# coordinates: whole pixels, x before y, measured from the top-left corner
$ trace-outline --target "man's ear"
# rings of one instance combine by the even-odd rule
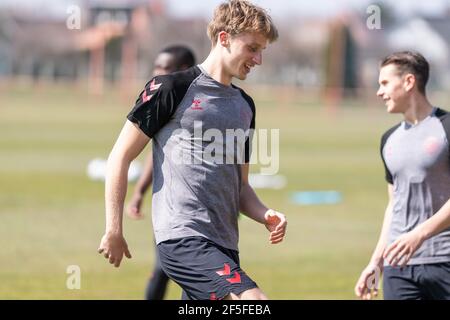
[[[407,92],[409,92],[413,89],[416,84],[416,79],[415,75],[409,73],[404,76],[404,87]]]
[[[220,31],[218,35],[218,42],[221,46],[226,47],[228,47],[230,42],[230,36],[227,32],[223,31]]]

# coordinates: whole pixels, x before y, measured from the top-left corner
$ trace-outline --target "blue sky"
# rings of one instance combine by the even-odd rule
[[[280,17],[292,15],[293,13],[305,16],[327,16],[347,8],[365,9],[369,5],[377,1],[363,0],[270,0],[254,0],[253,2],[258,4],[270,10],[274,16]],[[450,6],[450,0],[434,0],[430,1],[416,0],[396,0],[387,2],[395,7],[399,14],[411,14],[417,12],[432,14],[438,14],[442,12],[443,8]],[[172,13],[178,16],[188,16],[198,14],[207,16],[211,16],[213,10],[216,5],[222,2],[222,0],[191,0],[187,1],[179,0],[168,0],[170,9]]]
[[[376,0],[302,0],[253,0],[253,2],[258,4],[269,10],[275,18],[282,18],[290,15],[309,16],[328,16],[348,8],[355,8],[364,10],[369,4],[376,2]],[[166,0],[171,14],[180,17],[198,16],[211,17],[213,9],[223,0]],[[79,0],[0,0],[0,6],[12,6],[29,8],[36,12],[43,11],[41,12],[52,13],[56,15],[64,15],[70,5],[77,4]],[[430,1],[418,0],[396,0],[394,1],[387,1],[391,6],[395,7],[398,13],[406,15],[418,12],[429,14],[440,14],[446,6],[450,6],[450,0],[434,0]]]

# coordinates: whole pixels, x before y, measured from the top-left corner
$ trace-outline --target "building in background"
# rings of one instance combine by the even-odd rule
[[[78,4],[81,11],[81,30],[69,30],[66,25],[67,15],[58,16],[27,10],[0,8],[0,78],[26,77],[35,81],[87,81],[92,93],[102,93],[105,80],[127,90],[136,83],[140,84],[149,77],[153,59],[161,47],[176,43],[188,45],[202,61],[209,51],[210,43],[205,32],[207,21],[203,15],[175,18],[168,13],[167,1],[159,0],[79,0]],[[358,95],[364,87],[372,90],[377,84],[379,59],[390,52],[407,49],[422,51],[432,65],[430,87],[446,90],[450,89],[450,10],[437,17],[417,16],[400,16],[392,8],[381,4],[382,22],[381,29],[370,30],[366,25],[367,15],[365,11],[350,10],[342,11],[331,16],[296,18],[295,13],[278,23],[280,38],[264,53],[264,68],[255,68],[247,82],[294,87],[305,91],[314,90],[325,93],[328,98],[339,100],[347,94]]]

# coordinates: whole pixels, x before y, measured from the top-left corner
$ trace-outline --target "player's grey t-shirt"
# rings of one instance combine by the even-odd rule
[[[241,164],[249,161],[249,131],[255,127],[255,110],[253,100],[237,87],[224,85],[211,78],[199,65],[188,70],[154,78],[140,95],[135,106],[128,116],[129,120],[137,124],[143,132],[153,139],[153,187],[152,216],[156,243],[191,236],[202,236],[225,248],[238,250],[238,227],[239,201],[241,186]]]
[[[396,240],[399,236],[412,230],[436,213],[450,199],[450,158],[449,149],[450,117],[445,111],[435,107],[432,113],[416,125],[412,125],[404,121],[387,131],[383,136],[381,146],[381,154],[385,165],[387,182],[393,185],[393,207],[392,218],[388,238],[389,244]],[[450,261],[450,228],[426,240],[407,264],[422,264],[446,262]]]

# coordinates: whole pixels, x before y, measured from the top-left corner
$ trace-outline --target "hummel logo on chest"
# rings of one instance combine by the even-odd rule
[[[200,106],[201,100],[199,99],[194,99],[192,102],[191,109],[194,110],[203,110],[203,108],[204,107]]]

